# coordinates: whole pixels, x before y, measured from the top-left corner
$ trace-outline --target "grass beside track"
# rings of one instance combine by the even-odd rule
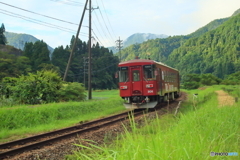
[[[206,87],[202,90],[196,90],[186,91],[188,94],[188,101],[183,103],[177,116],[170,114],[150,122],[146,120],[147,125],[142,128],[137,128],[135,123],[133,121],[131,131],[126,131],[113,145],[100,147],[93,145],[89,147],[78,145],[89,149],[82,150],[74,155],[66,158],[69,159],[73,159],[110,160],[114,159],[121,160],[129,159],[134,160],[150,159],[155,160],[155,159],[164,160],[169,159],[173,160],[182,159],[195,159],[193,160],[212,159],[209,152],[238,152],[238,156],[215,156],[214,159],[239,159],[240,149],[239,151],[240,141],[240,121],[239,117],[240,113],[240,103],[238,102],[231,106],[218,107],[217,95],[214,91],[221,90],[222,86]],[[240,91],[239,86],[231,87],[229,86],[223,86],[229,88],[233,88],[232,92],[234,96],[237,96]],[[198,96],[194,96],[197,92]]]
[[[28,136],[32,134],[40,133],[70,126],[75,124],[81,121],[87,121],[102,117],[119,112],[125,110],[123,106],[121,98],[119,98],[117,90],[111,90],[109,91],[103,91],[93,92],[93,100],[86,101],[82,102],[74,102],[54,103],[42,105],[6,107],[0,108],[0,142],[4,142],[15,139],[22,138]]]

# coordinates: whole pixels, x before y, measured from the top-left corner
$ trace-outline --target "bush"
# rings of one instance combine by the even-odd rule
[[[46,103],[57,101],[58,101],[59,97],[59,92],[57,91],[61,88],[62,82],[62,81],[60,77],[56,72],[48,71],[39,71],[35,74],[30,73],[26,76],[23,75],[18,78],[11,78],[7,77],[3,79],[2,84],[2,94],[7,98],[11,98],[23,104],[37,104],[41,102]]]
[[[223,80],[221,84],[230,85],[236,85],[240,84],[240,71],[237,72],[229,75],[228,75],[226,79]]]
[[[200,74],[202,75],[194,74],[188,74],[188,76],[187,74],[183,80],[183,85],[185,89],[197,89],[198,87],[207,85],[208,86],[220,84],[222,80],[211,74]]]
[[[200,87],[200,84],[198,82],[192,81],[190,82],[185,82],[184,84],[184,88],[187,89],[196,89]]]
[[[80,101],[85,99],[86,97],[84,93],[85,90],[81,83],[74,82],[72,83],[67,83],[63,84],[62,80],[58,73],[53,71],[48,71],[39,71],[35,74],[30,73],[26,76],[23,75],[18,78],[14,78],[6,77],[2,80],[2,84],[0,85],[0,89],[1,99],[6,101],[7,103],[9,98],[10,99],[17,102],[21,104],[33,104],[46,103],[62,101]]]
[[[21,102],[25,103],[34,104],[42,102],[47,103],[51,102],[58,101],[58,91],[61,87],[62,81],[61,79],[56,72],[46,71],[42,71],[37,73],[36,75],[30,74],[27,76],[21,76],[19,80],[19,81],[14,89],[15,91],[15,97],[19,97],[21,100]]]
[[[86,95],[84,93],[85,89],[82,85],[81,83],[74,82],[70,83],[71,82],[64,84],[63,85],[59,92],[60,96],[60,100],[63,101],[79,101],[84,100],[86,99]]]

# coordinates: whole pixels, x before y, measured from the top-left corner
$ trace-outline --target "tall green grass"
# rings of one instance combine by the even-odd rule
[[[115,93],[115,96],[112,94],[117,91],[111,91],[109,94],[111,98],[106,99],[102,100],[93,100],[81,102],[74,102],[54,103],[41,105],[31,106],[18,106],[7,108],[8,107],[0,108],[0,142],[3,142],[9,140],[8,138],[14,137],[15,138],[20,136],[21,138],[25,134],[31,134],[41,132],[48,131],[65,127],[75,124],[81,121],[86,121],[102,117],[111,114],[125,110],[122,104],[122,100]],[[104,91],[105,97],[108,91]]]
[[[194,160],[213,159],[210,155],[210,152],[238,152],[239,155],[240,137],[240,103],[238,102],[233,106],[229,106],[218,108],[217,96],[214,90],[219,90],[219,86],[210,87],[204,90],[197,90],[189,91],[189,101],[184,103],[181,107],[180,112],[176,117],[170,114],[155,120],[150,123],[146,120],[147,125],[144,127],[139,129],[135,127],[134,123],[131,131],[126,130],[126,133],[119,138],[112,146],[108,147],[105,146],[99,147],[95,145],[90,145],[93,147],[88,147],[81,145],[79,146],[88,148],[88,150],[83,150],[80,152],[76,153],[76,159],[110,160],[114,159],[121,160],[131,159],[132,160],[167,160],[169,159],[174,160],[183,159],[181,160],[189,159]],[[239,159],[239,156],[225,157],[215,156],[214,159]],[[198,91],[198,95],[194,100],[191,96]]]

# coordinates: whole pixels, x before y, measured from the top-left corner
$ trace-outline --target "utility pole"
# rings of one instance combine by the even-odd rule
[[[75,49],[76,43],[79,35],[83,20],[85,13],[85,11],[87,6],[88,0],[86,0],[85,6],[84,7],[82,16],[80,22],[77,33],[75,38],[74,43],[72,47],[72,48],[68,62],[65,72],[64,76],[63,81],[66,81],[66,79],[69,69],[72,59],[73,53]]]
[[[88,70],[88,98],[89,100],[92,99],[92,92],[91,77],[92,79],[91,74],[91,63],[92,59],[91,54],[91,37],[92,39],[91,33],[91,29],[92,31],[91,26],[91,14],[92,10],[97,9],[98,9],[98,7],[96,8],[92,8],[91,5],[91,0],[89,0],[89,40],[88,55],[89,59]]]
[[[123,46],[121,45],[123,44],[122,41],[124,40],[120,40],[120,38],[119,36],[119,40],[114,41],[116,42],[116,47],[119,51],[119,57],[121,63],[121,50]]]
[[[88,52],[89,59],[88,70],[88,98],[89,100],[92,99],[92,94],[91,89],[92,91],[91,80],[91,59],[92,61],[91,52],[91,10],[92,12],[91,5],[91,0],[89,2],[89,45],[88,49],[89,47]]]
[[[84,61],[84,87],[86,87],[85,80],[86,82],[85,74],[88,69],[85,68],[87,63],[89,62],[85,61],[90,57],[83,57]]]

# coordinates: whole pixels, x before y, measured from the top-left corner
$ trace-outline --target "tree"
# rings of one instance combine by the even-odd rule
[[[45,64],[51,64],[49,55],[50,53],[45,42],[41,41],[38,41],[33,44],[34,43],[30,42],[25,44],[24,51],[23,55],[29,58],[30,59],[30,63],[32,67],[32,70],[36,72],[38,70],[39,70],[43,69]]]
[[[5,45],[7,44],[7,40],[4,34],[5,30],[4,24],[2,22],[2,25],[0,29],[0,44]]]

